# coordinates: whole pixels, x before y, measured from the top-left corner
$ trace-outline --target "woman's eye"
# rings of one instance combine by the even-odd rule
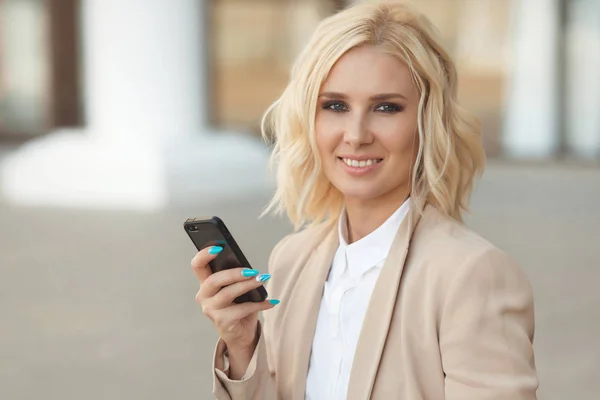
[[[394,113],[399,112],[403,110],[403,107],[400,105],[392,103],[385,103],[377,106],[376,105],[375,111],[378,111],[386,113]]]
[[[342,112],[347,111],[347,108],[345,104],[341,102],[335,101],[330,101],[332,102],[328,102],[324,103],[322,108],[326,110],[330,110],[336,112]]]

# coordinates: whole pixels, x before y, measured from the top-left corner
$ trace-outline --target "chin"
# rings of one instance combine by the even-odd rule
[[[381,188],[369,186],[365,187],[360,187],[360,185],[352,185],[352,187],[347,187],[351,185],[343,185],[346,187],[337,187],[342,194],[345,199],[349,199],[365,201],[373,199],[382,196],[386,191]]]

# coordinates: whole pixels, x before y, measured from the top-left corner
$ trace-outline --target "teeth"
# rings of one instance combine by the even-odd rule
[[[378,159],[374,159],[364,160],[359,161],[354,159],[342,158],[343,162],[349,166],[354,167],[363,168],[380,162],[382,160]]]

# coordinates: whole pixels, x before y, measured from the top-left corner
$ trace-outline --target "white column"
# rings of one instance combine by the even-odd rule
[[[557,150],[559,143],[559,124],[557,104],[557,42],[559,31],[559,0],[520,0],[515,4],[514,27],[514,53],[507,94],[506,117],[502,140],[503,148],[509,156],[529,158],[543,158],[551,155]]]
[[[7,158],[0,168],[1,191],[8,201],[19,204],[68,206],[73,207],[156,209],[172,204],[197,204],[262,193],[270,189],[272,183],[267,178],[268,149],[256,138],[237,133],[216,132],[208,127],[205,76],[207,62],[203,48],[206,38],[203,23],[205,1],[191,0],[149,1],[144,0],[82,0],[84,102],[88,126],[84,130],[61,130],[29,143]]]
[[[160,1],[133,0],[89,0],[82,3],[84,45],[83,50],[85,68],[84,81],[88,91],[86,101],[87,121],[92,134],[117,139],[166,139],[197,134],[205,123],[203,90],[205,61],[203,57],[201,2],[194,0]]]
[[[570,25],[569,23],[566,40],[567,52],[567,98],[568,106],[567,121],[567,145],[570,151],[579,157],[590,158],[600,156],[600,0],[576,0],[569,3]]]

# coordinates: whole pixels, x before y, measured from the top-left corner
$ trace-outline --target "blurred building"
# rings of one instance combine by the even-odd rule
[[[260,116],[286,85],[291,62],[320,20],[351,1],[337,0],[156,0],[0,0],[0,140],[26,143],[8,156],[0,168],[4,197],[18,203],[155,208],[170,203],[219,196],[229,197],[270,186],[264,173],[268,151],[258,140]],[[531,159],[565,157],[596,160],[600,155],[600,26],[600,0],[412,0],[413,4],[427,15],[439,29],[446,46],[456,60],[460,75],[460,101],[477,113],[483,122],[485,147],[490,156]]]

